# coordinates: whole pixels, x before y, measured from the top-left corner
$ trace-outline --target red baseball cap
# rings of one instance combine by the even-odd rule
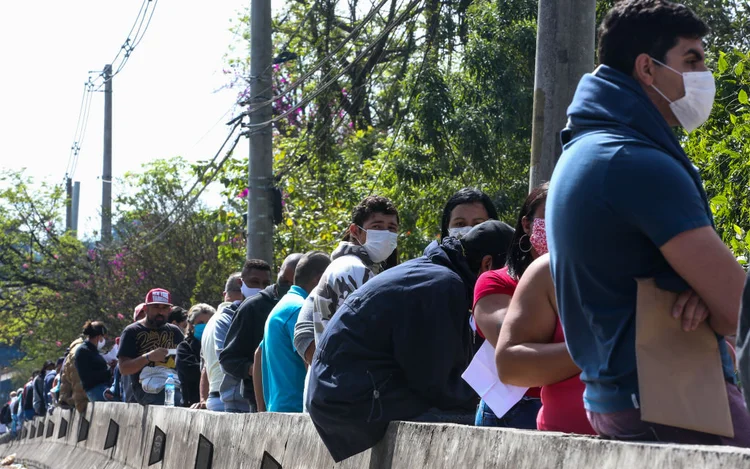
[[[166,289],[156,288],[149,291],[146,297],[144,305],[159,304],[164,304],[172,306],[171,295]]]
[[[145,304],[146,303],[142,303],[135,307],[133,315],[133,322],[137,321],[141,318],[144,313],[143,308],[144,310]]]

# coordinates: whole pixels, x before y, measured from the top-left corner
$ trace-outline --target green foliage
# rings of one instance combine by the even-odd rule
[[[685,144],[685,149],[692,160],[700,169],[711,204],[718,230],[723,240],[743,262],[747,262],[750,244],[750,203],[747,196],[750,185],[750,114],[748,105],[747,90],[750,86],[750,55],[735,49],[729,53],[720,53],[715,73],[717,88],[716,104],[708,122],[690,135]]]
[[[5,173],[0,178],[0,343],[18,347],[25,355],[15,368],[21,370],[37,369],[44,360],[57,358],[80,333],[84,322],[89,319],[105,321],[112,339],[131,321],[133,308],[143,300],[149,289],[163,286],[171,291],[174,303],[187,308],[197,302],[220,303],[224,283],[229,274],[240,269],[243,257],[235,262],[222,262],[217,255],[222,244],[213,241],[226,227],[218,214],[222,210],[209,210],[200,205],[192,206],[184,202],[196,194],[185,185],[193,170],[180,157],[167,160],[157,160],[145,165],[142,172],[125,175],[125,193],[117,197],[113,241],[108,246],[82,242],[63,230],[60,220],[66,201],[61,187],[42,184],[32,193],[32,181],[21,173]]]
[[[449,4],[427,1],[423,7],[410,9],[390,0],[357,37],[320,68],[326,77],[336,74],[360,52],[366,55],[314,101],[302,107],[298,114],[275,124],[275,170],[284,198],[285,221],[275,230],[276,265],[289,253],[317,249],[331,251],[349,225],[352,207],[372,192],[391,198],[401,212],[401,260],[419,256],[427,244],[439,234],[442,207],[454,191],[466,186],[478,186],[491,196],[506,219],[511,220],[527,189],[527,164],[530,140],[537,2],[526,0],[480,1]],[[278,66],[274,75],[278,94],[338,47],[345,36],[361,23],[365,10],[353,2],[292,2],[276,21],[276,44],[296,53],[300,59]],[[233,161],[223,169],[222,181],[228,201],[227,214],[232,214],[219,241],[245,235],[240,214],[246,210],[245,201],[237,197],[246,186],[246,163]],[[301,91],[282,96],[275,104],[276,114],[297,104],[302,97],[322,84],[315,74],[306,81]],[[238,256],[243,247],[220,249],[220,258]],[[235,60],[230,63],[239,74],[246,74],[247,60]],[[379,36],[388,25],[396,25],[390,35]],[[377,46],[365,54],[369,44]]]

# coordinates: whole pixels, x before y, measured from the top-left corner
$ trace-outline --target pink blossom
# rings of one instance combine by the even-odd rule
[[[118,312],[117,317],[120,320],[124,320],[125,318],[125,316],[123,314],[119,313]]]
[[[55,260],[59,259],[59,256],[56,254],[54,254],[53,257]]]
[[[56,345],[57,347],[61,347],[62,346],[62,342],[58,340],[57,342],[56,340]]]
[[[29,264],[28,263],[24,263],[22,266],[22,268],[27,269],[29,268]]]
[[[29,335],[33,335],[34,333],[34,331],[33,330],[29,330],[28,333]]]
[[[243,198],[247,197],[247,196],[249,192],[248,188],[246,188],[237,195],[237,198]]]

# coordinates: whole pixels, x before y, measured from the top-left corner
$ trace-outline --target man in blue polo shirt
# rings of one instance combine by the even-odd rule
[[[270,313],[266,322],[261,350],[262,387],[266,410],[270,412],[303,412],[303,395],[306,372],[306,365],[294,347],[294,331],[300,311],[309,292],[314,289],[331,261],[328,255],[318,250],[306,254],[299,260],[294,276],[294,284],[289,291],[278,303]]]
[[[705,64],[701,38],[708,33],[708,27],[685,6],[664,0],[627,0],[618,3],[606,16],[599,30],[599,69],[583,77],[568,112],[569,124],[562,134],[564,151],[552,177],[546,211],[549,246],[559,311],[569,349],[585,384],[584,402],[592,427],[603,437],[629,440],[653,440],[700,444],[750,445],[750,418],[733,379],[732,366],[723,337],[736,331],[744,272],[715,232],[709,204],[698,173],[681,148],[672,128],[679,126],[691,133],[709,117],[715,93],[714,81]],[[645,422],[640,417],[635,350],[636,278],[654,278],[660,288],[681,293],[672,314],[681,318],[683,329],[691,332],[704,320],[716,332],[722,357],[735,433],[734,439]]]

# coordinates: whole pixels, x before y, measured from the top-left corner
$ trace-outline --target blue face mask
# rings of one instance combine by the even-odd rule
[[[202,338],[203,332],[206,326],[206,324],[198,324],[194,326],[194,330],[193,334],[196,339],[201,340]]]

